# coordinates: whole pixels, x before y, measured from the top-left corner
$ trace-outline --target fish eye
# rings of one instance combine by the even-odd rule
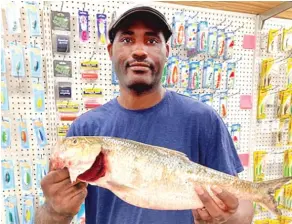
[[[78,140],[76,139],[74,139],[73,142],[73,144],[77,144]]]

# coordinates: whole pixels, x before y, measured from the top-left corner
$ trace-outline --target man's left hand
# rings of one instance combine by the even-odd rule
[[[227,222],[231,217],[234,213],[235,214],[238,208],[239,204],[239,200],[232,194],[219,188],[220,187],[212,187],[211,189],[214,193],[220,200],[216,200],[216,201],[212,198],[206,190],[201,187],[196,187],[196,191],[200,199],[204,205],[204,208],[199,209],[195,210],[192,211],[195,221],[196,224],[198,223],[219,224]]]

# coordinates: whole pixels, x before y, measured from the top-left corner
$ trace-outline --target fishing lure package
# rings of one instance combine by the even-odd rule
[[[280,120],[277,132],[275,133],[276,135],[276,141],[275,145],[279,147],[284,145],[285,141],[286,142],[284,138],[285,137],[287,136],[284,136],[284,133],[286,129],[286,120],[282,119],[280,119]]]
[[[84,11],[80,10],[78,12],[78,16],[79,34],[79,38],[81,43],[87,43],[89,39],[89,16],[88,11]]]
[[[279,30],[277,29],[271,29],[269,30],[268,39],[268,53],[276,53],[278,52],[278,48],[279,38],[278,39],[279,34]]]
[[[232,62],[228,63],[227,64],[227,84],[226,84],[228,89],[234,89],[235,83],[235,75],[236,63]]]
[[[260,82],[259,84],[260,88],[265,89],[270,89],[272,87],[271,84],[271,71],[274,64],[274,59],[272,58],[267,58],[262,60],[260,76]]]
[[[1,47],[1,73],[6,73],[6,63],[5,56],[5,52],[4,48]]]
[[[287,149],[289,150],[285,150],[284,155],[284,159],[283,174],[284,177],[291,177],[292,175],[292,149]]]
[[[218,29],[218,35],[217,38],[218,36],[217,45],[218,43],[217,51],[218,49],[217,53],[217,56],[218,58],[223,57],[225,49],[226,37],[225,31],[221,29]]]
[[[14,194],[13,196],[8,196],[8,197],[4,199],[4,208],[5,212],[6,224],[20,224],[19,217],[18,209],[17,204],[17,198]]]
[[[215,62],[214,65],[214,88],[217,90],[221,89],[222,77],[222,63],[219,63]]]
[[[78,212],[75,216],[73,220],[74,220],[74,223],[78,224],[82,224],[86,223],[85,210],[85,203],[82,203]]]
[[[107,43],[107,18],[106,14],[96,14],[96,20],[97,26],[96,24],[97,30],[97,41],[98,45],[106,45]]]
[[[219,113],[222,118],[226,118],[227,114],[227,99],[228,99],[227,95],[227,91],[224,91],[226,92],[222,92],[220,95],[219,102]]]
[[[51,11],[51,24],[52,30],[69,31],[71,27],[70,20],[71,22],[70,13],[66,12],[56,11]]]
[[[184,19],[185,21],[185,17],[183,13],[184,12],[176,12],[173,17],[173,21],[172,25],[173,29],[172,42],[172,47],[179,47],[183,46],[183,45],[185,41],[185,24]]]
[[[203,60],[202,62],[198,61],[193,61],[189,63],[189,76],[188,89],[193,90],[202,88],[201,87],[202,83],[202,79],[203,69],[202,70],[203,64]]]
[[[70,61],[64,61],[58,60],[54,60],[53,64],[54,74],[55,77],[64,77],[71,78],[72,76],[72,62]]]
[[[282,45],[282,51],[290,51],[292,48],[292,27],[288,28],[284,28],[283,31],[282,42],[281,47]]]
[[[56,88],[55,88],[57,92],[56,93],[56,98],[59,99],[71,99],[72,97],[72,83],[70,82],[57,82],[56,84]]]
[[[38,195],[38,203],[41,207],[45,202],[45,197],[43,193],[41,191]]]
[[[254,151],[253,155],[254,169],[254,182],[261,182],[265,180],[265,168],[267,152],[265,151]]]
[[[197,52],[197,45],[198,39],[197,41],[198,35],[198,22],[194,19],[196,18],[190,17],[186,22],[185,43],[185,48],[188,52],[188,57],[189,57],[196,54]]]
[[[200,21],[198,25],[198,40],[197,45],[198,53],[206,53],[208,50],[208,22],[206,21]]]
[[[18,120],[18,127],[20,139],[21,144],[21,148],[24,149],[29,149],[29,138],[27,126],[27,122],[26,119],[21,119],[23,118],[19,119]]]
[[[21,186],[23,191],[28,191],[32,189],[32,178],[33,180],[31,166],[29,162],[25,160],[21,160],[19,166],[20,164],[21,181]]]
[[[1,110],[4,111],[8,111],[9,109],[8,90],[7,87],[7,83],[6,78],[5,76],[1,76]]]
[[[99,65],[98,61],[94,60],[84,60],[86,61],[81,61],[80,66],[80,73],[82,74],[82,78],[86,80],[94,80],[98,79],[98,75]]]
[[[39,79],[33,79],[33,94],[34,108],[35,112],[44,112],[45,110],[45,96],[44,87],[42,83],[41,83]]]
[[[26,2],[25,9],[26,7],[27,21],[28,21],[29,33],[32,36],[39,36],[41,35],[40,24],[39,12],[37,7],[37,3],[35,2]]]
[[[114,85],[118,85],[119,83],[119,81],[116,73],[114,67],[113,63],[112,66],[112,84]],[[164,73],[167,66],[166,64],[165,66],[164,71]]]
[[[200,100],[200,94],[193,93],[192,92],[190,96],[194,99],[198,101]]]
[[[173,56],[169,57],[167,65],[167,71],[166,86],[169,87],[174,87],[178,86],[179,82],[179,61],[177,57],[176,56]]]
[[[209,28],[208,41],[208,54],[212,57],[214,58],[217,57],[218,49],[218,31],[217,27],[211,27]]]
[[[23,49],[21,46],[14,43],[12,43],[10,44],[11,56],[11,75],[14,77],[24,77],[25,75],[25,65],[24,60]]]
[[[268,91],[266,90],[259,90],[258,97],[257,114],[257,119],[262,119],[266,118],[266,106],[269,95],[268,96]]]
[[[11,1],[6,6],[5,10],[6,14],[6,18],[8,29],[8,33],[11,34],[18,34],[22,32],[21,27],[20,20],[21,18],[20,13],[20,9],[16,3]]]
[[[231,136],[236,149],[237,150],[241,149],[240,148],[240,141],[241,125],[239,124],[232,124],[231,129]]]
[[[286,91],[282,91],[281,97],[281,101],[280,116],[281,119],[289,118],[289,117],[291,114],[291,90],[284,90]]]
[[[10,119],[8,118],[2,117],[1,128],[1,147],[2,149],[6,149],[10,147],[11,145],[11,132],[10,127],[11,129],[10,123]]]
[[[33,124],[35,136],[37,140],[37,142],[39,147],[44,147],[48,144],[45,131],[42,120],[38,119],[33,119]]]
[[[201,102],[205,103],[210,106],[212,107],[213,103],[213,94],[202,94],[200,98]]]
[[[188,88],[189,78],[189,64],[188,60],[180,60],[179,63],[180,79],[180,87],[186,89]]]
[[[73,121],[77,118],[80,107],[79,103],[71,101],[63,101],[59,100],[61,101],[57,101],[57,110],[59,114],[59,119],[62,121]]]
[[[224,35],[226,35],[225,48],[224,56],[224,60],[228,60],[233,58],[234,49],[234,45],[235,37],[234,32],[228,32]]]
[[[212,59],[208,59],[208,60],[204,62],[203,75],[203,83],[202,88],[211,89],[213,89],[214,85],[214,60]]]
[[[58,126],[57,129],[57,136],[61,138],[66,137],[66,135],[69,130],[70,126],[68,125],[61,125],[63,126]]]
[[[2,182],[3,190],[11,190],[15,189],[15,180],[14,169],[14,165],[12,160],[1,160],[2,176]]]
[[[288,84],[287,83],[287,88],[291,89],[292,87],[292,58],[288,58],[287,61],[286,72],[286,76],[288,80],[287,82]]]
[[[38,47],[33,46],[35,47],[29,47],[29,54],[30,72],[32,77],[41,78],[42,76],[42,64],[41,49]]]
[[[34,196],[32,195],[26,195],[22,197],[22,223],[25,224],[34,224],[35,211],[34,208]]]
[[[84,105],[86,109],[90,109],[95,108],[102,105],[103,103],[103,89],[101,88],[97,88],[91,87],[93,88],[85,88],[83,89],[83,93]]]

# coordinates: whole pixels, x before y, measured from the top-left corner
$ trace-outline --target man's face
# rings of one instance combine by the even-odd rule
[[[139,94],[159,86],[164,66],[169,53],[169,46],[165,43],[164,34],[152,25],[148,25],[141,21],[136,21],[118,31],[113,44],[108,44],[108,50],[121,86],[122,87],[133,91]]]

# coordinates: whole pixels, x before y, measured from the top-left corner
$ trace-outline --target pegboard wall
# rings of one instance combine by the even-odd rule
[[[33,187],[29,192],[35,196],[35,205],[38,206],[40,189],[36,184],[36,173],[35,164],[41,159],[47,160],[58,137],[57,128],[72,123],[67,121],[61,121],[56,106],[56,86],[58,82],[70,82],[72,89],[72,101],[78,103],[80,108],[78,116],[88,110],[84,107],[83,88],[101,88],[103,97],[99,98],[99,103],[105,103],[115,97],[118,91],[118,86],[112,83],[112,65],[107,52],[106,46],[97,44],[97,31],[95,15],[99,13],[107,14],[107,25],[109,25],[114,12],[131,3],[122,1],[73,1],[45,1],[39,5],[39,13],[41,21],[41,35],[36,37],[29,36],[27,32],[27,24],[25,10],[21,4],[21,21],[22,31],[20,35],[8,35],[4,9],[2,9],[2,17],[5,31],[1,38],[4,44],[6,64],[7,66],[5,75],[7,82],[9,97],[9,111],[2,113],[3,117],[9,117],[11,121],[11,147],[2,151],[3,159],[11,159],[15,164],[14,168],[16,184],[16,190],[3,190],[3,196],[16,195],[18,200],[19,215],[22,216],[22,198],[27,192],[22,191],[20,170],[18,161],[25,159],[32,163]],[[228,31],[235,31],[235,41],[233,57],[229,62],[236,62],[235,87],[227,92],[227,115],[223,120],[229,127],[233,124],[241,124],[238,153],[249,153],[253,151],[255,145],[260,147],[270,138],[258,133],[258,124],[256,120],[256,101],[257,79],[254,74],[258,74],[258,57],[255,64],[257,51],[243,49],[242,45],[244,34],[254,34],[256,29],[256,17],[252,15],[198,8],[194,8],[162,3],[153,3],[152,5],[164,14],[171,25],[174,13],[182,11],[185,16],[185,20],[195,15],[196,21],[208,21],[209,26],[217,26]],[[25,77],[17,79],[11,76],[9,42],[15,41],[24,46],[30,43],[40,46],[42,51],[42,77],[38,80],[44,85],[45,93],[45,110],[41,113],[34,112],[32,90],[32,79],[29,73],[28,53],[25,53],[26,73]],[[57,31],[51,29],[51,11],[70,12],[70,31]],[[99,65],[98,79],[90,82],[82,79],[80,64],[84,60],[97,60]],[[85,44],[80,42],[78,32],[78,10],[89,11],[89,41]],[[38,147],[34,133],[32,119],[41,118],[45,127],[48,144],[44,147]],[[29,149],[22,149],[20,143],[17,123],[19,118],[26,119],[28,123],[29,135],[31,142]],[[70,34],[70,52],[64,53],[55,53],[53,47],[55,34]],[[55,77],[53,66],[55,60],[72,62],[72,77],[68,78]],[[192,57],[187,57],[187,53],[184,47],[171,47],[170,55],[174,55],[183,60],[198,61],[210,58],[207,54],[199,54]],[[192,93],[213,93],[215,97],[211,106],[219,113],[219,100],[220,92],[227,89],[223,87],[218,91],[200,88]],[[253,110],[240,109],[240,95],[253,95]],[[245,171],[240,174],[240,178],[252,180],[252,162],[249,167],[245,167]],[[178,86],[172,89],[185,95],[185,89]],[[278,20],[274,22],[268,22],[266,26],[281,26]],[[279,177],[277,173],[271,174],[270,178]],[[277,165],[281,156],[274,158]],[[214,60],[218,62],[224,62],[223,58]],[[5,213],[1,207],[1,214]],[[227,81],[223,76],[222,81]],[[271,167],[272,171],[276,167]],[[282,22],[286,24],[287,20]]]

